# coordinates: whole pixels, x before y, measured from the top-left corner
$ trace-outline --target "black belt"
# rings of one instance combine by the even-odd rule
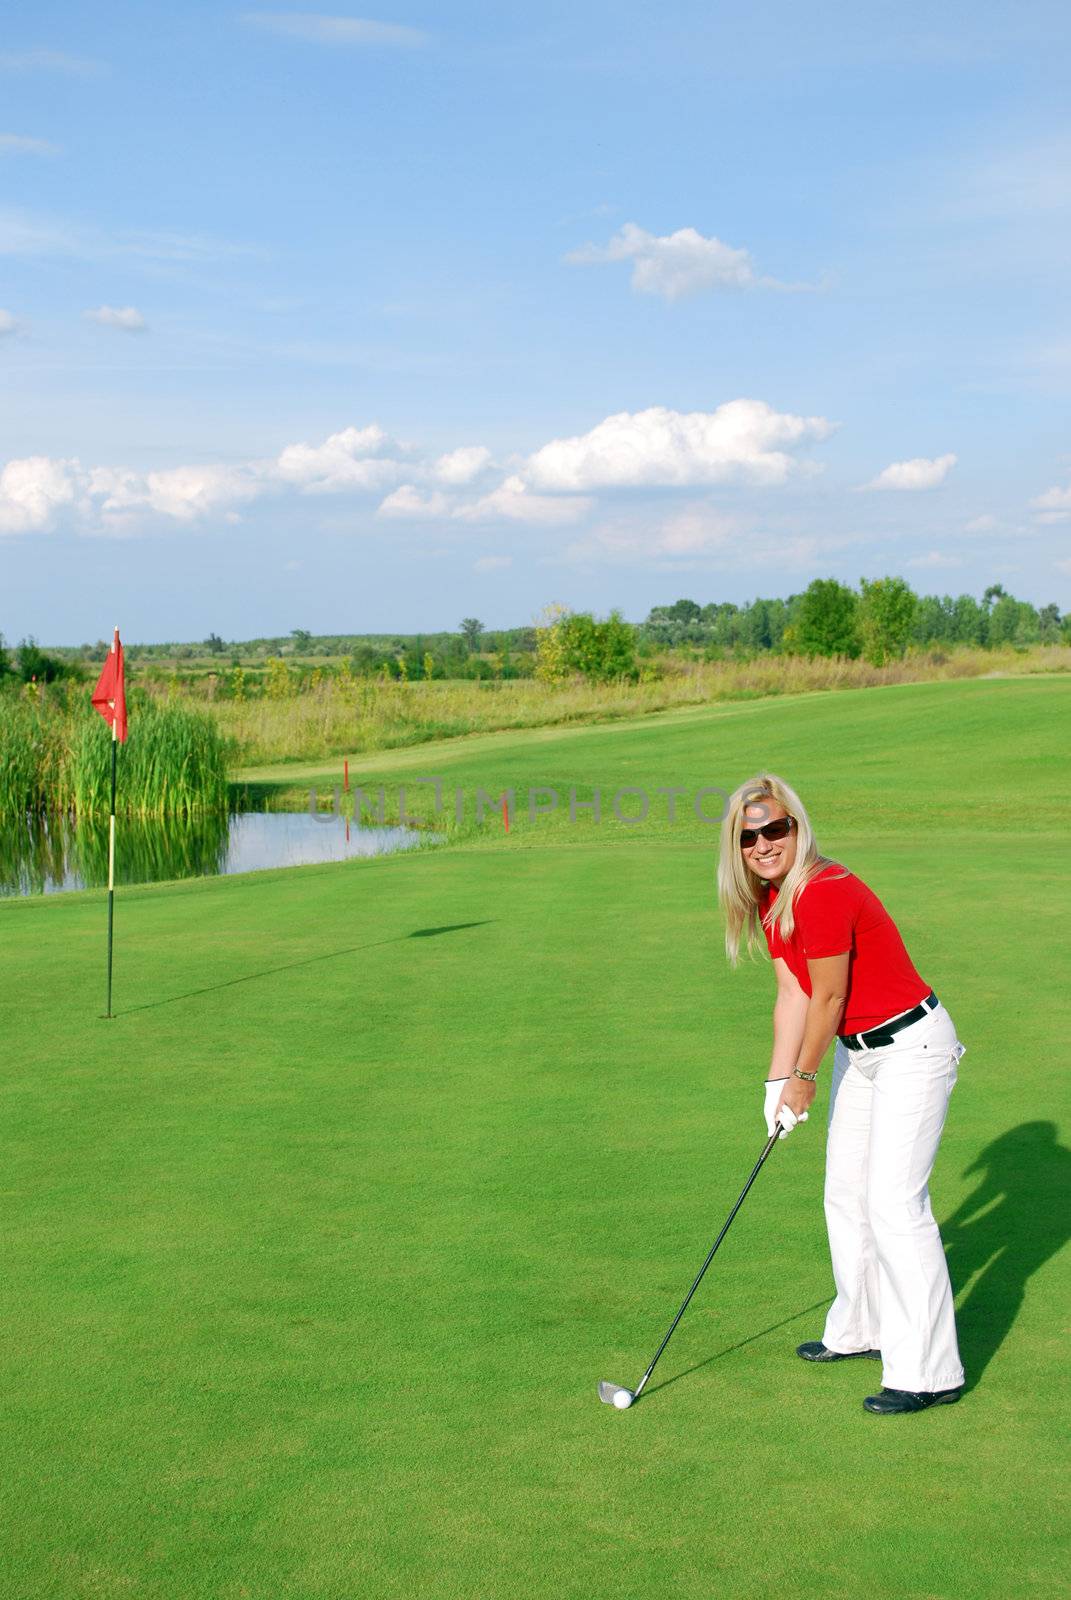
[[[940,1003],[932,989],[922,1002],[912,1010],[877,1028],[859,1034],[837,1035],[849,1050],[857,1050],[863,1048],[874,1048],[889,1044],[895,1034],[907,1026],[921,1019]]]

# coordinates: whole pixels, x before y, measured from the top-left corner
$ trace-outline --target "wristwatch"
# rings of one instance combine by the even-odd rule
[[[810,1073],[800,1071],[798,1068],[793,1068],[793,1075],[802,1080],[810,1082],[815,1082],[818,1076],[818,1071]]]

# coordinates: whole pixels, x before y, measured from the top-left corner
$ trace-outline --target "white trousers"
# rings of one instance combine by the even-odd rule
[[[941,1239],[930,1205],[928,1186],[963,1048],[947,1009],[940,1003],[922,1019],[898,1032],[889,1045],[851,1051],[837,1040],[831,1090],[824,1207],[837,1294],[826,1320],[823,1342],[829,1349],[843,1353],[874,1348],[882,1350],[882,1381],[885,1387],[916,1392],[933,1392],[957,1387],[965,1381],[957,1344],[952,1292]]]

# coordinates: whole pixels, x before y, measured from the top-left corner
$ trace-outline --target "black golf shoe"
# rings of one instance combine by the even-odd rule
[[[934,1405],[956,1403],[962,1394],[962,1387],[936,1392],[912,1392],[882,1387],[880,1394],[866,1398],[862,1404],[868,1411],[880,1415],[892,1415],[920,1411]]]
[[[836,1352],[829,1349],[820,1341],[811,1341],[800,1345],[795,1353],[802,1359],[813,1362],[832,1362],[859,1358],[880,1359],[881,1352],[875,1349],[850,1352]]]

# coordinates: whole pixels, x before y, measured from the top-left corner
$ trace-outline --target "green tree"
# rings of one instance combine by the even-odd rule
[[[599,622],[589,613],[574,614],[561,621],[565,650],[566,669],[581,675],[592,682],[605,682],[635,676],[635,631],[623,619],[619,611],[614,611],[606,621]]]
[[[912,639],[916,644],[925,645],[944,641],[948,634],[949,625],[945,607],[947,603],[936,596],[928,595],[919,597],[912,629]]]
[[[568,675],[569,668],[567,660],[566,642],[562,624],[572,614],[567,607],[558,603],[552,603],[545,606],[536,625],[536,657],[535,676],[540,682],[551,683],[560,681]]]
[[[858,598],[853,590],[831,578],[813,580],[804,593],[797,617],[794,621],[794,642],[801,653],[808,656],[846,656],[854,659],[859,656],[861,649],[858,627]]]
[[[741,642],[744,634],[743,614],[738,606],[731,602],[723,602],[704,609],[704,618],[709,621],[712,641],[717,645],[730,648]]]
[[[995,601],[989,616],[989,641],[991,645],[1009,644],[1026,645],[1037,642],[1041,636],[1036,609],[1027,602],[1022,602],[1007,594],[1003,594]]]
[[[293,648],[295,652],[300,654],[307,653],[312,639],[311,631],[299,628],[291,629],[290,637],[293,642]]]
[[[466,645],[467,651],[470,655],[476,653],[479,649],[484,625],[477,619],[471,617],[461,620],[460,631]]]
[[[560,681],[574,675],[583,677],[592,682],[605,682],[636,678],[636,631],[615,609],[605,621],[599,622],[589,613],[573,613],[554,605],[544,612],[544,626],[538,630],[536,677],[546,682]]]
[[[1053,602],[1041,608],[1038,614],[1039,633],[1042,642],[1055,642],[1060,639],[1062,628],[1062,619],[1059,606]],[[0,639],[0,650],[2,650],[2,639]],[[0,673],[4,669],[0,665]]]
[[[961,594],[951,605],[952,642],[980,646],[985,646],[988,642],[988,617],[985,607],[971,595]]]
[[[214,633],[210,633],[205,642],[206,649],[212,654],[216,655],[221,654],[224,650],[224,643],[221,637]]]
[[[0,633],[0,681],[11,671],[11,663],[9,654],[4,641],[3,635]]]
[[[665,615],[670,620],[686,623],[694,623],[699,621],[702,613],[700,606],[694,601],[683,597],[665,610]]]
[[[25,684],[34,681],[44,684],[68,676],[66,663],[41,651],[35,639],[31,637],[22,640],[16,650],[16,673]]]
[[[742,620],[742,635],[744,642],[754,649],[761,650],[770,650],[774,647],[775,607],[779,602],[757,599],[749,606],[745,607]]]
[[[890,660],[903,658],[910,637],[918,606],[918,598],[901,577],[887,577],[874,580],[861,579],[862,598],[858,610],[858,624],[865,659],[873,665],[883,665]]]

